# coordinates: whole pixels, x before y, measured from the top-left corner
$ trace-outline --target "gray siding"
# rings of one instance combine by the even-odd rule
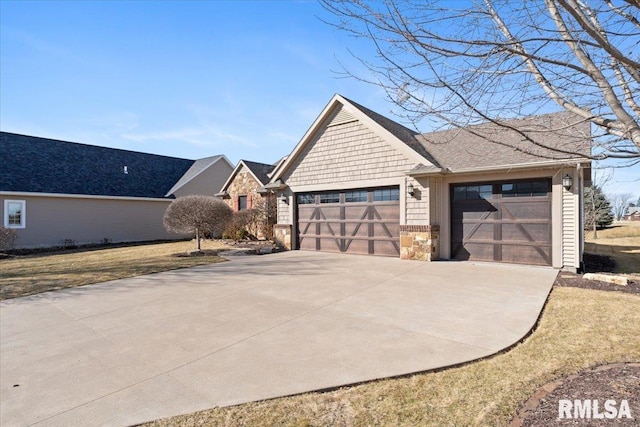
[[[16,247],[20,248],[54,246],[60,245],[66,238],[80,244],[98,243],[108,238],[111,242],[143,241],[166,239],[175,239],[183,237],[166,231],[163,225],[163,216],[171,200],[163,201],[122,200],[52,197],[38,197],[8,196],[2,195],[0,199],[0,209],[4,209],[4,199],[26,200],[26,229],[17,229],[18,237]]]
[[[227,162],[221,159],[212,165],[176,191],[174,193],[175,197],[181,197],[195,194],[212,196],[219,192],[233,170],[233,169]]]

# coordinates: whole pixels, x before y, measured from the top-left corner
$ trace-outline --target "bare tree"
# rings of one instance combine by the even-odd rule
[[[255,200],[252,206],[253,216],[253,226],[257,233],[261,233],[266,239],[273,239],[273,226],[277,221],[277,202],[274,195],[270,195]]]
[[[622,194],[615,194],[610,197],[614,218],[619,221],[622,220],[628,209],[631,204],[631,202],[633,195],[629,193],[624,193]]]
[[[179,233],[194,233],[197,241],[197,250],[201,251],[201,239],[204,233],[209,232],[213,234],[221,234],[231,219],[233,214],[232,210],[227,204],[220,200],[213,197],[198,195],[192,195],[179,198],[172,202],[167,209],[164,216],[164,226],[169,231]]]
[[[626,159],[630,165],[640,162],[640,19],[640,0],[546,0],[542,1],[480,0],[460,3],[435,0],[386,0],[382,3],[362,0],[320,0],[333,17],[325,21],[357,37],[371,40],[376,56],[366,59],[363,54],[353,54],[366,68],[366,73],[355,74],[343,66],[346,75],[380,86],[399,109],[397,113],[416,125],[424,119],[433,120],[440,126],[464,127],[482,122],[489,122],[508,127],[505,119],[562,109],[575,114],[574,124],[581,121],[590,122],[594,130],[592,155],[568,148],[569,154],[594,159],[616,158]],[[543,137],[523,135],[532,145],[545,146]]]

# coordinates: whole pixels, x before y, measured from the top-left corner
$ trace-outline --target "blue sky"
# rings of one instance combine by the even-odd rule
[[[323,23],[319,18],[329,18],[316,1],[281,1],[275,2],[243,1],[23,1],[3,0],[0,5],[0,127],[5,131],[193,159],[224,153],[233,163],[242,158],[270,163],[289,153],[334,93],[340,93],[389,117],[393,108],[380,89],[352,79],[338,78],[339,60],[356,73],[365,71],[349,55],[348,48],[362,55],[373,54],[371,46]],[[640,165],[632,170],[616,170],[610,192],[629,192],[639,196]]]

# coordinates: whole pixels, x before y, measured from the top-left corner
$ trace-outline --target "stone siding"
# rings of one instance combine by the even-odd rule
[[[292,226],[287,224],[277,224],[273,226],[274,239],[275,243],[280,247],[288,250],[292,250]]]
[[[400,253],[401,259],[406,260],[434,261],[439,259],[439,234],[440,230],[438,225],[400,225]]]

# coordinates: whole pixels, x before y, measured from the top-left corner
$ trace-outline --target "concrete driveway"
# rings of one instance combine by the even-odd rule
[[[447,262],[424,263],[388,258],[338,255],[297,251],[263,256],[234,257],[230,262],[115,281],[0,302],[0,422],[1,426],[52,425],[127,425],[203,409],[321,389],[451,365],[490,355],[518,341],[534,326],[556,275],[555,269],[508,265]]]

